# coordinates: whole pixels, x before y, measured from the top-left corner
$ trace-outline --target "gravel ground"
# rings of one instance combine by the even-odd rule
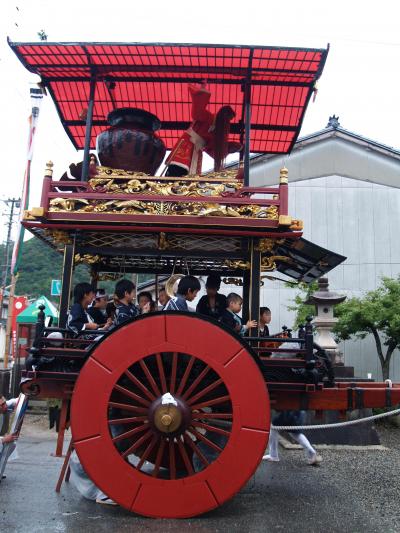
[[[20,459],[8,465],[7,479],[0,484],[0,531],[9,533],[63,532],[77,532],[84,529],[86,533],[133,531],[137,532],[192,531],[203,533],[240,531],[247,532],[264,532],[274,531],[318,533],[342,532],[385,533],[400,532],[399,496],[400,492],[400,429],[382,425],[378,427],[386,450],[323,450],[323,464],[318,468],[307,466],[302,451],[281,449],[281,463],[262,463],[245,488],[229,502],[221,507],[200,517],[189,520],[154,520],[136,516],[118,508],[105,508],[83,499],[70,484],[64,485],[60,496],[55,493],[54,488],[62,462],[49,454],[55,450],[55,433],[47,431],[46,418],[28,415],[19,444]]]

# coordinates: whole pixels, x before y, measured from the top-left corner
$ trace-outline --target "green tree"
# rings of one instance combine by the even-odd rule
[[[295,311],[296,315],[294,326],[294,330],[298,328],[300,324],[306,324],[306,318],[315,314],[315,306],[306,303],[311,295],[318,289],[318,285],[316,281],[308,284],[302,282],[297,284],[289,283],[291,282],[285,284],[286,286],[291,288],[295,287],[299,291],[296,295],[293,300],[293,305],[288,305],[288,310]]]
[[[375,290],[367,292],[363,297],[353,297],[335,307],[335,316],[339,319],[334,330],[338,340],[347,340],[353,338],[363,339],[371,333],[375,342],[378,358],[380,362],[383,379],[389,379],[391,358],[396,348],[400,348],[400,276],[395,279],[383,277],[381,283]],[[296,320],[297,324],[310,310],[310,306],[305,305],[304,290],[294,300],[295,305],[289,307],[297,313]]]

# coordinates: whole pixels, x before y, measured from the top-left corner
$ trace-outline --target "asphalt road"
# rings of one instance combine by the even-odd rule
[[[64,484],[60,496],[54,490],[62,460],[49,455],[55,449],[55,434],[44,429],[44,420],[28,416],[19,443],[19,459],[7,466],[7,479],[0,484],[0,531],[9,533],[66,532],[92,533],[130,531],[141,532],[190,531],[195,533],[224,532],[265,532],[274,531],[297,532],[344,532],[381,533],[400,531],[400,429],[381,429],[382,439],[388,450],[370,451],[324,450],[322,467],[308,467],[300,451],[281,451],[281,462],[273,464],[263,462],[246,487],[232,500],[220,508],[195,519],[185,520],[155,520],[133,515],[118,507],[104,507],[82,498],[71,484]]]

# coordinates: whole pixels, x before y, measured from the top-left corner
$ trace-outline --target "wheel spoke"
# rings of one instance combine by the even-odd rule
[[[170,437],[169,442],[169,463],[170,479],[176,479],[176,471],[175,450],[175,446],[174,439]]]
[[[190,357],[186,368],[178,389],[176,394],[180,396],[185,386],[189,376],[192,368],[196,358]]]
[[[203,370],[197,377],[183,395],[183,399],[187,399],[193,391],[207,374],[210,370],[210,367],[207,365]]]
[[[205,467],[209,466],[210,463],[195,443],[187,433],[184,434],[184,439],[186,443],[193,451],[199,458],[202,463]]]
[[[139,447],[150,438],[153,434],[151,430],[147,430],[149,431],[146,433],[128,449],[124,452],[123,452],[122,456],[125,458],[129,455]]]
[[[208,424],[196,421],[197,422],[192,422],[193,426],[202,428],[207,430],[208,431],[220,434],[229,437],[231,432]]]
[[[220,453],[224,450],[223,449],[203,435],[196,430],[195,428],[191,427],[189,430],[193,435],[197,437],[197,439],[202,441],[208,446],[216,451]]]
[[[159,439],[159,435],[153,435],[153,437],[146,449],[143,453],[138,464],[136,466],[137,469],[140,470],[147,458]]]
[[[111,407],[123,410],[136,412],[137,413],[147,413],[148,409],[147,409],[143,407],[133,406],[133,405],[115,402],[109,402],[109,407]]]
[[[193,410],[202,408],[223,403],[230,401],[230,395],[226,395],[221,397],[217,398],[197,404],[191,406]]]
[[[139,363],[150,385],[153,390],[153,391],[156,396],[160,396],[162,394],[161,393],[154,379],[145,362],[142,358],[139,362]]]
[[[158,450],[154,467],[152,474],[153,477],[157,477],[160,467],[164,452],[166,441],[162,437]]]
[[[193,465],[192,464],[185,448],[185,446],[179,436],[178,438],[178,448],[181,456],[183,460],[187,471],[189,475],[193,475],[194,473]]]
[[[149,428],[148,424],[142,424],[142,425],[133,429],[123,433],[117,436],[112,439],[114,443],[124,440],[138,433],[140,433],[146,430]]]
[[[230,420],[234,417],[232,413],[216,413],[196,412],[192,412],[192,419],[196,419],[194,420],[201,419],[215,419]]]
[[[156,356],[157,365],[161,384],[162,392],[163,394],[167,392],[167,390],[166,379],[163,365],[162,358],[160,353],[157,353]]]
[[[128,370],[127,371],[126,369],[125,374],[147,397],[152,402],[155,398],[154,394],[151,393],[145,385]]]
[[[220,378],[206,387],[202,390],[197,393],[193,396],[187,401],[188,405],[190,405],[202,397],[216,388],[221,384],[223,383],[223,380]]]
[[[148,420],[148,416],[140,416],[136,417],[132,417],[115,419],[109,419],[108,423],[111,425],[127,424],[132,423],[143,422],[147,420]]]
[[[177,352],[173,352],[172,363],[172,367],[170,385],[170,394],[174,394],[175,389],[176,385],[176,380],[177,368],[178,356]]]
[[[151,405],[149,401],[139,396],[128,389],[125,388],[117,384],[114,387],[114,389],[129,397],[133,399],[137,402],[143,405],[147,406]]]

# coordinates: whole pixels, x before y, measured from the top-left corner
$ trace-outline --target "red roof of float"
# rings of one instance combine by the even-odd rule
[[[115,107],[139,107],[156,115],[162,122],[161,136],[170,150],[190,121],[191,104],[187,84],[206,80],[212,94],[209,108],[213,113],[223,105],[231,105],[237,115],[232,125],[232,137],[238,140],[244,128],[244,84],[251,83],[251,152],[288,153],[297,139],[308,102],[325,63],[328,50],[267,47],[187,44],[91,43],[10,43],[10,46],[27,69],[39,75],[52,96],[67,134],[77,149],[84,147],[85,123],[80,117],[88,102],[91,76],[97,77],[91,145],[93,149],[97,134],[107,126],[106,116]],[[112,81],[116,82],[114,90],[109,88]]]

